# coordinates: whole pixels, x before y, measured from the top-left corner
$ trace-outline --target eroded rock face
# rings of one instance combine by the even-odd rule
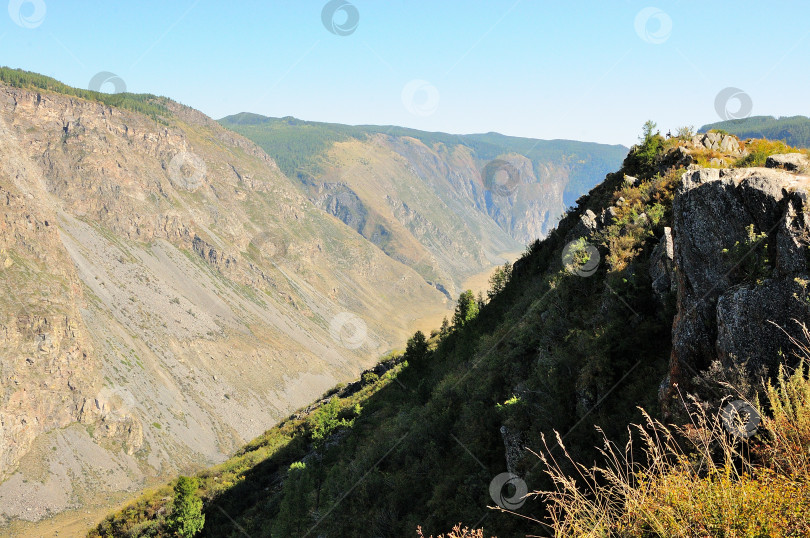
[[[520,431],[516,431],[510,430],[506,425],[501,425],[500,432],[504,442],[506,463],[508,472],[518,476],[518,465],[525,453],[524,440]]]
[[[341,380],[351,379],[377,360],[382,351],[411,334],[408,324],[431,306],[443,311],[445,297],[416,273],[310,203],[262,150],[197,112],[172,102],[164,124],[139,114],[64,95],[0,86],[0,266],[3,289],[0,302],[0,528],[10,518],[36,519],[79,505],[89,492],[96,495],[141,487],[146,479],[191,467],[214,463]],[[349,311],[365,321],[366,337],[359,348],[332,333],[331,322]]]
[[[809,278],[806,254],[808,249],[808,226],[805,215],[809,177],[764,168],[732,170],[701,169],[685,173],[673,207],[674,260],[676,265],[678,311],[674,323],[669,387],[661,394],[665,398],[673,396],[673,383],[688,389],[690,380],[717,358],[726,364],[745,363],[752,372],[763,366],[773,371],[777,365],[793,356],[795,347],[783,329],[794,336],[798,334],[796,321],[808,323],[810,318],[804,283]],[[751,231],[762,239],[760,244],[751,238]]]
[[[664,302],[668,293],[676,292],[676,277],[674,273],[674,246],[671,228],[665,227],[664,232],[658,244],[651,254],[649,271],[652,282],[652,287],[655,294],[659,301]]]

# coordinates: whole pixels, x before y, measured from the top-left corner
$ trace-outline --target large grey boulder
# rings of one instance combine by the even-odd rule
[[[677,314],[674,321],[669,390],[663,396],[672,397],[674,383],[688,389],[691,379],[717,358],[727,365],[746,364],[752,371],[764,366],[773,372],[778,364],[794,356],[796,347],[780,328],[797,337],[797,322],[810,323],[810,313],[801,282],[809,280],[807,259],[809,230],[805,213],[809,178],[767,168],[750,168],[731,170],[701,169],[685,173],[673,206],[673,237],[677,284]],[[750,224],[756,234],[766,233],[765,247],[747,248]],[[758,254],[762,267],[756,267],[756,277],[746,276]]]
[[[810,160],[807,155],[799,153],[789,153],[787,154],[777,154],[769,156],[766,160],[766,167],[771,168],[781,168],[790,171],[801,171],[810,167]]]
[[[734,155],[741,153],[741,149],[739,143],[735,137],[729,135],[725,135],[722,139],[719,145],[719,150],[722,152]]]

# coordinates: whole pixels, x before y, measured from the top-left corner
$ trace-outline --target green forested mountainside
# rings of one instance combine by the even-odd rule
[[[350,138],[363,139],[370,134],[384,134],[396,137],[411,137],[419,140],[429,147],[439,144],[450,146],[462,145],[472,149],[476,158],[482,161],[488,161],[505,154],[514,153],[523,155],[532,161],[536,174],[539,166],[548,161],[566,163],[572,167],[571,179],[564,191],[564,201],[568,206],[580,195],[593,186],[594,182],[616,167],[628,149],[624,146],[592,143],[567,140],[541,140],[507,136],[497,133],[459,135],[437,132],[429,132],[394,126],[360,125],[356,126],[299,120],[291,117],[275,118],[249,113],[241,113],[220,119],[221,124],[253,140],[275,159],[282,170],[291,177],[318,173],[318,158],[334,143]]]
[[[559,430],[570,453],[587,462],[596,457],[600,438],[592,425],[599,424],[612,439],[622,439],[628,424],[642,418],[636,406],[657,409],[657,389],[667,369],[673,307],[671,295],[662,306],[653,294],[647,269],[651,252],[671,220],[671,203],[682,169],[658,172],[664,141],[651,135],[646,144],[634,149],[623,167],[590,192],[544,241],[533,242],[505,278],[496,278],[491,296],[473,316],[463,296],[453,323],[437,329],[423,345],[419,333],[409,341],[406,350],[388,359],[388,366],[364,374],[359,384],[336,388],[331,400],[322,400],[253,441],[228,462],[198,475],[207,518],[203,536],[371,536],[409,536],[421,524],[427,536],[448,530],[459,521],[486,528],[487,535],[511,536],[540,531],[534,523],[486,508],[494,504],[488,489],[493,478],[508,470],[504,438],[540,449],[543,436]],[[155,491],[100,524],[95,535],[123,536],[136,531],[161,536],[170,489]],[[596,235],[597,251],[578,238],[581,218],[589,209],[597,213],[612,206],[616,218]],[[536,458],[526,454],[509,462],[532,489],[549,488]],[[542,518],[542,506],[531,498],[519,513]],[[625,182],[625,173],[642,178],[636,185]],[[581,264],[588,271],[571,270]]]
[[[780,140],[791,146],[802,148],[810,148],[810,118],[803,116],[781,117],[777,118],[772,116],[754,116],[746,118],[723,121],[705,125],[701,127],[700,132],[706,132],[713,129],[719,129],[735,135],[742,139],[749,138],[764,138],[774,140]]]
[[[5,67],[0,67],[0,81],[14,87],[29,89],[39,89],[51,91],[61,94],[73,96],[111,106],[127,109],[144,114],[156,120],[171,114],[165,105],[167,99],[150,94],[116,93],[111,94],[71,87],[51,77],[27,71]]]

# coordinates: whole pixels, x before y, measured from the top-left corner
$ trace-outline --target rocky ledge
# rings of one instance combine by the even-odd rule
[[[674,276],[677,281],[677,314],[674,321],[670,372],[662,387],[662,397],[666,403],[677,396],[677,387],[688,392],[693,378],[718,358],[726,367],[741,366],[753,373],[768,369],[773,374],[780,362],[796,362],[797,347],[791,337],[800,335],[800,323],[810,323],[807,285],[810,280],[808,257],[810,242],[806,212],[810,177],[774,168],[789,168],[780,163],[797,163],[807,158],[799,154],[768,159],[769,168],[725,169],[699,169],[686,172],[674,202],[673,215]]]

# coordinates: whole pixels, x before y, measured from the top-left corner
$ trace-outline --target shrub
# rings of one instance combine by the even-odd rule
[[[771,274],[771,264],[768,256],[767,233],[755,233],[754,225],[750,224],[746,229],[747,235],[743,241],[737,241],[732,248],[722,250],[723,255],[727,257],[732,265],[731,274],[739,281],[759,284]]]
[[[676,137],[682,140],[690,140],[694,135],[694,126],[682,126],[677,128]]]
[[[766,161],[768,156],[783,153],[789,153],[799,151],[781,141],[777,141],[761,139],[756,139],[746,144],[745,148],[749,153],[737,160],[734,164],[735,167],[748,167],[765,166]]]
[[[202,513],[202,502],[197,493],[198,484],[195,478],[180,476],[174,488],[174,496],[172,512],[168,519],[168,526],[170,531],[183,538],[193,537],[203,529],[205,517]]]
[[[638,176],[648,177],[656,173],[659,156],[661,155],[664,145],[664,139],[659,133],[653,132],[656,127],[656,123],[650,120],[644,124],[642,134],[640,138],[640,144],[633,146],[625,159],[623,163],[623,168],[627,174]]]
[[[361,380],[362,385],[368,385],[376,383],[379,379],[378,373],[370,372],[362,373]]]

